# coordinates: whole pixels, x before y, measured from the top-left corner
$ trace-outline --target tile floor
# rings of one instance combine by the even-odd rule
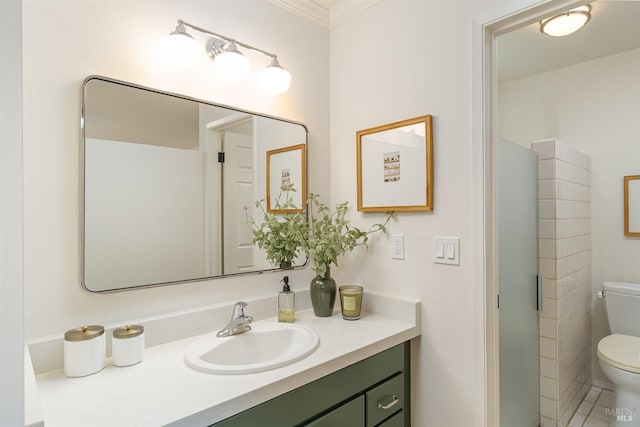
[[[568,427],[608,427],[608,415],[605,415],[605,408],[612,408],[613,400],[613,392],[608,390],[593,386],[579,407],[569,423]]]

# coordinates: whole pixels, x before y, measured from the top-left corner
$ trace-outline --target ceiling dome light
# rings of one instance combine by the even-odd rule
[[[161,48],[162,54],[166,62],[178,68],[190,68],[195,66],[201,60],[203,53],[198,43],[191,35],[187,33],[185,26],[179,22],[175,30],[161,40]]]
[[[228,82],[238,82],[247,78],[250,71],[250,61],[240,52],[238,50],[235,43],[231,41],[223,52],[215,56],[214,61],[214,65],[217,75],[222,79]]]
[[[276,95],[285,92],[289,89],[291,78],[291,74],[279,65],[277,58],[274,57],[269,66],[260,72],[259,79],[264,90],[271,94]]]
[[[544,34],[556,37],[565,36],[574,32],[586,25],[591,18],[591,5],[584,5],[555,16],[543,20],[540,24],[540,31]]]

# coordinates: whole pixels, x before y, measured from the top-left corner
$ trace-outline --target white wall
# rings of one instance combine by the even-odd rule
[[[313,191],[328,194],[329,186],[324,176],[328,155],[328,31],[263,1],[218,0],[205,2],[197,0],[130,1],[124,0],[25,0],[23,26],[24,48],[24,162],[25,328],[27,338],[59,333],[82,324],[119,324],[138,318],[217,302],[238,300],[254,295],[276,295],[282,273],[271,273],[104,295],[87,294],[80,287],[80,143],[79,128],[81,83],[87,75],[97,74],[271,115],[284,117],[307,124],[310,132],[310,179]],[[291,89],[285,94],[276,97],[265,94],[257,84],[257,71],[250,76],[250,81],[235,85],[223,84],[214,79],[211,60],[187,71],[169,70],[161,66],[156,54],[156,47],[161,37],[174,30],[178,18],[277,53],[281,64],[292,73]],[[294,288],[306,288],[314,273],[308,269],[289,273]],[[250,56],[259,70],[268,64],[258,56]]]
[[[23,276],[22,185],[22,116],[21,112],[22,100],[21,85],[22,81],[21,38],[21,25],[22,21],[20,0],[0,1],[0,213],[0,349],[0,424],[10,426],[24,425],[24,389],[23,362],[24,358],[23,327]]]
[[[602,288],[602,281],[609,280],[640,282],[640,238],[624,237],[623,212],[623,176],[640,173],[640,144],[638,140],[638,125],[640,118],[640,49],[637,49],[503,84],[499,88],[499,104],[500,136],[526,146],[535,140],[556,138],[591,156],[592,244],[592,293]],[[600,369],[595,351],[598,341],[609,332],[603,300],[592,298],[592,370],[594,381],[608,381]]]
[[[389,235],[374,237],[368,251],[361,247],[341,263],[341,269],[334,269],[338,282],[362,283],[368,289],[415,297],[422,300],[422,336],[414,353],[413,380],[414,384],[413,426],[470,426],[477,422],[483,396],[477,394],[475,360],[483,360],[482,349],[475,346],[474,324],[484,324],[483,312],[474,311],[474,301],[482,296],[483,290],[480,283],[474,284],[473,257],[473,230],[471,166],[472,155],[471,130],[471,19],[497,7],[493,2],[383,0],[351,19],[332,29],[330,50],[331,114],[331,175],[332,198],[334,202],[350,200],[352,223],[364,227],[382,219],[383,214],[362,214],[355,211],[356,190],[355,143],[356,131],[432,113],[434,120],[434,136],[435,208],[433,212],[399,213],[390,225],[390,233],[404,233],[405,260],[392,260],[390,254]],[[452,266],[431,263],[433,235],[457,236],[461,238],[461,266]]]

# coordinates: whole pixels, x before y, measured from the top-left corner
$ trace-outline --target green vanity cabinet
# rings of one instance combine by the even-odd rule
[[[342,405],[328,413],[308,423],[303,424],[306,427],[335,427],[342,426],[346,427],[351,426],[365,426],[365,399],[363,395],[361,395],[356,398]]]
[[[214,424],[214,427],[384,427],[410,427],[410,342],[405,342],[275,398]]]

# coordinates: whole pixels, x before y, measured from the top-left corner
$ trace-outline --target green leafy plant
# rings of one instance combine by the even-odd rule
[[[307,198],[305,207],[302,212],[280,214],[268,213],[264,208],[264,200],[257,201],[256,206],[263,213],[263,221],[259,224],[247,215],[247,223],[253,234],[253,242],[266,252],[268,260],[275,265],[291,261],[302,252],[313,261],[313,268],[318,276],[324,276],[331,264],[338,266],[338,258],[358,246],[367,246],[370,235],[379,231],[386,232],[386,227],[393,214],[389,212],[384,222],[374,224],[365,232],[352,225],[345,217],[348,210],[348,202],[339,203],[333,211],[319,200],[319,196],[312,193]],[[289,193],[295,190],[292,185],[282,187],[280,195],[277,200],[276,209],[290,209],[295,208]],[[285,200],[280,201],[283,195]]]
[[[249,216],[248,208],[245,207],[246,223],[253,235],[253,243],[265,251],[267,260],[277,267],[289,265],[301,252],[299,241],[301,233],[305,233],[306,225],[306,216],[304,212],[278,214],[267,212],[264,206],[265,199],[256,202],[255,206],[262,214],[263,220],[259,223]],[[275,210],[297,209],[290,194],[295,191],[293,184],[283,186],[275,204]]]
[[[342,255],[361,245],[367,246],[370,235],[379,231],[386,232],[386,227],[393,214],[389,212],[384,222],[374,224],[368,231],[363,231],[356,227],[351,225],[345,217],[348,210],[348,202],[339,203],[333,211],[319,200],[318,195],[310,194],[307,199],[306,210],[308,217],[307,227],[300,237],[300,244],[305,254],[313,260],[314,270],[318,276],[323,276],[332,263],[338,267],[338,258]]]

